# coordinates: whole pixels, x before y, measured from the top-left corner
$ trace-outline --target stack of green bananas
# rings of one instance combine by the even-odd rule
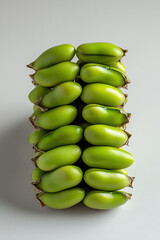
[[[127,88],[129,80],[125,73],[125,67],[120,61],[127,51],[109,43],[87,43],[79,46],[76,51],[72,45],[66,44],[60,45],[47,50],[43,53],[32,63],[27,66],[35,70],[34,74],[30,75],[33,80],[35,87],[29,94],[29,99],[34,105],[34,112],[30,117],[30,121],[36,129],[30,136],[29,140],[36,152],[32,160],[36,168],[32,172],[32,179],[35,190],[40,192],[36,196],[42,206],[46,205],[50,207],[59,209],[71,207],[83,200],[84,204],[90,208],[101,209],[110,209],[124,204],[131,196],[131,194],[119,191],[116,191],[128,186],[132,187],[133,178],[129,177],[125,168],[129,167],[134,161],[133,156],[129,153],[123,150],[121,146],[127,144],[130,136],[124,129],[130,118],[130,114],[126,113],[122,108],[126,102],[127,96],[121,92],[120,87]],[[70,62],[76,53],[79,60],[77,63]]]

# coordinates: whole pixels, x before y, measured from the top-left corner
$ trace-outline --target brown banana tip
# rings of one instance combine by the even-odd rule
[[[42,193],[38,194],[36,194],[36,198],[39,203],[41,207],[44,207],[45,205],[40,199],[39,197],[44,194]]]
[[[26,66],[26,67],[34,69],[33,68],[33,62],[27,65]]]
[[[122,49],[121,47],[121,49],[123,52],[123,57],[127,55],[126,54],[128,51],[128,49]]]
[[[132,195],[133,194],[127,193],[123,193],[124,197],[129,198],[127,199],[131,199]]]
[[[29,76],[33,81],[34,79],[35,72],[34,74],[30,74]]]
[[[39,84],[34,80],[32,80],[32,84],[35,86],[39,86]]]
[[[131,83],[130,79],[125,75],[122,73],[121,74],[125,82],[124,84],[126,84],[127,82],[127,84]]]
[[[37,157],[31,158],[31,160],[32,162],[36,168],[38,167],[37,163],[37,159],[38,160],[40,156],[35,156]]]
[[[128,90],[128,83],[124,83],[124,85],[122,85],[122,89],[123,88],[127,90]]]
[[[133,188],[133,182],[135,178],[136,177],[129,177],[129,182],[130,180],[128,187],[129,187]]]
[[[37,169],[37,166],[38,168],[37,163],[34,158],[31,158],[31,159],[32,162]]]
[[[34,120],[35,122],[36,116],[32,116],[34,117],[30,117],[29,119],[34,128],[38,130],[39,131],[42,129],[38,126],[36,126]]]
[[[36,145],[37,145],[38,141],[36,141],[33,145],[33,150],[34,148],[35,152],[45,153],[45,151],[38,149]]]

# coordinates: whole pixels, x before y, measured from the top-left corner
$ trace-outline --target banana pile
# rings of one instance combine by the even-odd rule
[[[33,147],[36,152],[32,159],[35,168],[32,172],[32,178],[34,187],[37,192],[36,196],[42,206],[46,206],[58,209],[68,208],[82,201],[87,207],[97,209],[109,209],[120,206],[126,202],[131,198],[131,194],[126,192],[118,191],[125,187],[132,187],[133,177],[129,177],[125,168],[129,167],[134,161],[133,155],[122,149],[123,145],[127,144],[131,135],[125,131],[126,125],[129,121],[131,114],[124,111],[123,107],[127,100],[127,95],[122,92],[119,88],[126,88],[130,82],[125,72],[125,68],[120,59],[128,52],[110,43],[89,43],[80,45],[76,51],[73,45],[67,44],[60,45],[49,49],[43,53],[32,63],[27,66],[35,70],[35,73],[30,76],[35,87],[29,94],[29,99],[34,105],[33,107],[34,111],[29,119],[36,130],[29,136],[29,142]],[[70,62],[76,53],[79,60],[76,63]]]

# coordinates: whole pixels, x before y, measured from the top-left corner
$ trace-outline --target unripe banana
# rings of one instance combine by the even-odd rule
[[[69,44],[63,44],[51,48],[42,53],[35,61],[28,65],[27,66],[36,70],[44,69],[61,62],[70,61],[73,57],[75,53],[75,47]]]
[[[117,127],[118,126],[123,126],[123,127],[128,123],[131,116],[131,114],[130,113],[126,113],[123,109],[118,108],[108,107],[96,104],[89,104],[84,107],[82,111],[82,116],[84,120],[92,124],[104,124]]]
[[[55,148],[39,156],[38,160],[36,161],[37,165],[41,170],[46,171],[50,171],[62,166],[67,165],[73,164],[80,158],[81,154],[81,150],[79,146],[75,145],[66,145],[68,146],[63,146]]]
[[[80,75],[81,79],[85,82],[88,83],[103,83],[111,85],[117,87],[122,87],[127,88],[127,84],[131,82],[129,81],[128,77],[125,74],[115,70],[111,68],[104,65],[96,64],[86,64],[81,68]]]
[[[130,134],[123,130],[117,127],[113,127],[105,125],[100,125],[100,124],[98,125],[92,125],[86,128],[84,132],[84,136],[87,141],[92,144],[95,145],[110,146],[119,148],[120,147],[125,144],[128,144],[129,137],[131,136]]]
[[[77,204],[82,201],[85,195],[85,191],[81,188],[75,187],[76,188],[69,189],[54,193],[41,193],[37,194],[37,199],[39,200],[42,207],[45,205],[51,208],[59,209],[63,209],[71,207]]]
[[[86,196],[83,201],[83,202],[86,206],[90,208],[97,209],[105,210],[114,208],[122,205],[128,201],[128,199],[130,199],[132,195],[128,193],[118,191],[114,192],[96,191],[90,191]]]
[[[91,168],[84,172],[84,180],[89,186],[98,190],[112,191],[119,190],[125,187],[132,187],[132,185],[134,178],[128,176],[122,173],[117,172],[117,171],[102,169]]]
[[[127,95],[124,95],[119,89],[109,85],[100,83],[91,83],[93,84],[88,84],[84,87],[82,91],[81,98],[84,103],[89,104],[93,103],[100,104],[113,107],[119,107],[124,105],[125,104]]]
[[[37,103],[36,102],[49,88],[44,87],[39,85],[40,86],[38,86],[31,91],[28,96],[29,100],[33,103]]]
[[[75,119],[77,115],[77,110],[74,106],[70,105],[64,105],[50,110],[46,112],[41,113],[35,116],[31,119],[32,124],[33,122],[34,127],[38,129],[41,128],[48,130],[53,130],[59,127],[72,123]]]
[[[46,108],[51,108],[63,105],[69,104],[76,100],[80,95],[82,90],[82,88],[80,84],[75,82],[65,82],[56,86],[52,89],[48,90],[44,95],[40,97],[39,101],[39,105]]]
[[[43,129],[39,129],[41,130],[36,130],[30,134],[30,135],[28,139],[28,140],[31,145],[33,145],[43,136],[48,133],[48,131]]]
[[[81,127],[77,125],[67,125],[69,126],[64,126],[57,129],[53,131],[42,137],[34,147],[36,151],[47,151],[60,146],[74,144],[78,143],[82,138],[83,134],[83,131]]]
[[[84,150],[82,157],[82,159],[86,165],[90,166],[88,167],[93,167],[110,169],[114,170],[115,169],[121,169],[126,168],[133,164],[134,160],[133,156],[131,154],[124,150],[112,147],[104,146],[92,146],[94,147],[90,147]]]
[[[32,171],[31,175],[32,181],[35,182],[39,179],[41,179],[39,178],[47,172],[40,170],[42,169],[36,168]]]
[[[88,43],[80,45],[77,49],[77,50],[76,54],[79,59],[84,62],[98,63],[107,65],[109,63],[113,63],[118,61],[124,56],[127,51],[128,50],[124,50],[115,45],[111,43],[106,43]]]
[[[79,68],[78,64],[71,62],[62,62],[51,67],[40,70],[34,74],[32,75],[30,75],[32,79],[42,86],[47,87],[52,87],[63,82],[72,81],[76,78],[79,72]]]
[[[40,179],[36,182],[34,184],[37,189],[43,190],[46,192],[56,192],[69,188],[73,187],[77,185],[81,182],[83,176],[83,172],[82,171],[79,167],[71,165],[67,165],[59,168],[53,171],[47,173],[41,176]]]

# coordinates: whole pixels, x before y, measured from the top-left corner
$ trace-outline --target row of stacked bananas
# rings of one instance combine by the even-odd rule
[[[125,168],[129,167],[134,161],[133,156],[129,153],[121,148],[123,145],[128,144],[130,134],[125,131],[126,124],[129,122],[130,114],[126,113],[122,108],[126,102],[128,96],[120,90],[121,87],[126,88],[130,81],[126,75],[124,65],[120,62],[121,58],[125,55],[126,51],[110,43],[90,43],[80,45],[76,50],[72,45],[66,44],[60,45],[49,49],[43,53],[32,63],[27,66],[35,70],[34,74],[30,75],[35,88],[30,92],[29,97],[30,101],[34,104],[34,112],[29,119],[36,129],[30,136],[29,140],[36,152],[32,160],[36,168],[32,172],[32,178],[35,189],[38,193],[36,196],[42,206],[46,205],[50,207],[59,209],[71,207],[82,201],[87,207],[98,209],[110,209],[124,204],[132,195],[125,192],[117,191],[127,186],[132,187],[133,178],[128,176]],[[77,63],[70,62],[76,53],[79,59]]]

